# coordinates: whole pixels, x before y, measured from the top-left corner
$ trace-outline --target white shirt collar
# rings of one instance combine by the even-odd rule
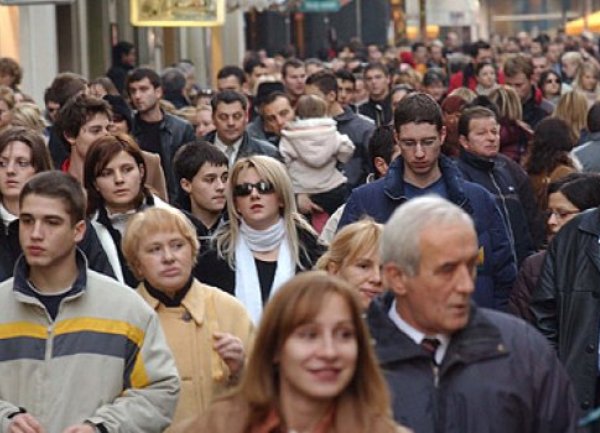
[[[2,203],[0,200],[0,217],[4,225],[5,229],[7,229],[10,223],[15,220],[19,218],[18,217],[9,212]]]
[[[214,144],[224,153],[228,156],[229,162],[229,167],[232,167],[236,159],[243,139],[243,135],[235,142],[231,145],[227,145],[220,140],[218,133],[215,133],[215,140]],[[232,152],[228,149],[233,149]]]
[[[437,365],[441,364],[450,342],[450,337],[444,334],[426,335],[412,326],[404,320],[402,318],[398,312],[396,306],[396,300],[394,300],[388,312],[388,316],[393,323],[398,327],[400,331],[407,335],[415,344],[420,345],[425,338],[435,338],[440,341],[440,345],[436,351],[435,358]]]

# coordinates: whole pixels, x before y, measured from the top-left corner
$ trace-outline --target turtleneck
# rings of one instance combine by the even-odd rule
[[[181,306],[181,303],[189,291],[194,280],[193,275],[190,275],[189,279],[182,288],[178,289],[173,297],[168,296],[165,292],[155,288],[146,280],[144,280],[144,284],[147,291],[152,297],[156,299],[161,303],[170,308],[175,307]]]

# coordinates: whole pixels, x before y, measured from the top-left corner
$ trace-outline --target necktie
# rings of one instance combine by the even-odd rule
[[[436,338],[425,337],[421,342],[421,347],[429,354],[434,365],[438,365],[435,359],[436,349],[440,346],[441,342]]]
[[[234,145],[228,145],[226,148],[226,154],[228,158],[229,165],[230,167],[232,166],[234,162],[233,160],[233,156],[235,149],[233,146]]]

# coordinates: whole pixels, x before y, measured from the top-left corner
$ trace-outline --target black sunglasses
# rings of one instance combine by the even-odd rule
[[[247,196],[251,194],[253,189],[256,189],[259,194],[269,194],[274,192],[274,186],[272,183],[265,181],[260,181],[254,184],[250,183],[243,183],[235,186],[232,194],[236,197],[242,197]]]

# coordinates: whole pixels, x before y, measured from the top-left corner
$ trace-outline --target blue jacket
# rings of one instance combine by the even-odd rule
[[[515,260],[505,223],[492,195],[480,186],[464,180],[455,164],[447,157],[440,155],[439,163],[450,201],[462,208],[473,218],[478,237],[482,262],[478,267],[477,273],[476,288],[473,298],[479,306],[503,310],[507,309],[509,295],[517,272]],[[372,183],[366,184],[354,189],[347,203],[339,224],[338,229],[365,216],[369,216],[378,222],[384,223],[389,219],[396,208],[407,200],[404,194],[404,162],[401,156],[392,163],[386,176]]]

